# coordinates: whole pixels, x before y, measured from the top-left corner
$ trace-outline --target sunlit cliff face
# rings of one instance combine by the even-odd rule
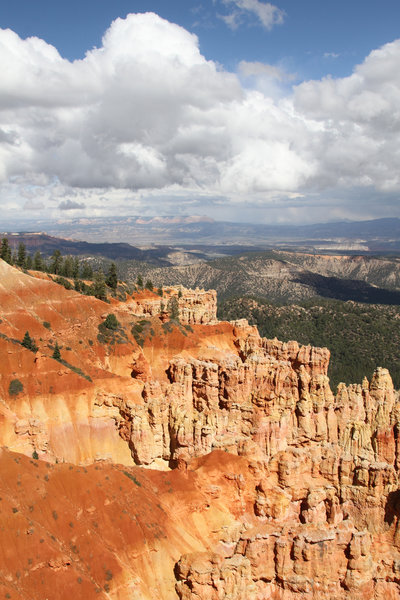
[[[215,320],[215,293],[174,288],[166,289],[164,298],[177,297],[180,320],[173,320],[161,307],[160,296],[148,291],[107,303],[69,291],[50,281],[45,274],[30,276],[0,261],[0,446],[0,591],[7,597],[25,598],[40,593],[41,597],[70,598],[71,592],[88,598],[143,599],[314,600],[316,594],[323,600],[397,599],[400,540],[398,531],[399,399],[387,370],[378,368],[370,381],[351,386],[340,385],[336,397],[331,391],[327,374],[329,350],[264,339],[245,320],[228,323]],[[27,329],[40,348],[34,353],[19,344]],[[100,327],[111,312],[118,320],[117,330]],[[59,343],[62,362],[52,358],[55,341]]]

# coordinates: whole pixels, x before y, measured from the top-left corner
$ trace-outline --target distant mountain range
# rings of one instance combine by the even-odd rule
[[[129,217],[97,218],[84,218],[60,222],[36,222],[35,227],[53,236],[98,243],[126,243],[135,246],[152,245],[189,246],[193,248],[197,245],[206,246],[246,245],[267,248],[281,246],[301,246],[305,248],[315,248],[319,250],[345,250],[381,252],[400,250],[400,218],[388,218],[354,222],[346,221],[308,225],[297,225],[255,224],[214,221],[208,217],[196,216],[178,217],[174,216],[148,217],[133,216]]]
[[[277,225],[255,224],[214,221],[205,217],[156,217],[152,218],[132,217],[127,219],[120,218],[108,219],[78,220],[70,224],[60,224],[54,227],[54,234],[68,233],[68,237],[75,237],[79,231],[81,239],[97,241],[100,235],[103,241],[123,241],[138,245],[145,243],[164,244],[254,244],[267,246],[288,243],[319,244],[334,243],[339,246],[345,244],[367,245],[372,250],[400,248],[400,219],[396,218],[356,222],[342,222],[306,225]]]
[[[29,253],[33,254],[38,250],[45,256],[51,256],[55,250],[59,250],[62,255],[73,255],[103,257],[113,260],[121,259],[145,262],[152,265],[163,266],[168,266],[172,263],[162,258],[171,252],[171,248],[165,247],[159,247],[152,249],[142,250],[126,243],[91,243],[84,241],[77,241],[51,236],[44,233],[28,233],[4,233],[0,236],[7,236],[12,250],[17,250],[19,244],[23,243]]]

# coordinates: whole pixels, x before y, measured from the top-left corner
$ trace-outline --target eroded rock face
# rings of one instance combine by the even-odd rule
[[[177,300],[180,321],[185,324],[208,324],[217,322],[217,299],[215,290],[206,290],[197,288],[192,290],[180,286],[178,287],[170,287],[163,290],[163,296],[147,292],[134,294],[132,299],[127,304],[135,316],[140,316],[144,317],[168,314],[168,304],[172,297]]]
[[[84,593],[87,598],[190,600],[390,600],[400,599],[400,401],[387,370],[380,368],[360,385],[340,385],[335,397],[327,377],[329,350],[263,339],[245,320],[215,324],[215,294],[208,292],[183,293],[179,299],[181,319],[188,327],[163,321],[161,298],[151,294],[111,307],[95,299],[88,299],[48,282],[38,282],[0,263],[7,285],[0,288],[1,321],[0,326],[0,443],[32,457],[33,452],[43,460],[15,459],[6,451],[0,456],[4,489],[0,495],[0,576],[0,592],[26,597],[40,589],[47,598],[54,586],[54,573],[64,581],[57,596],[61,599]],[[108,342],[96,336],[107,312],[115,312],[121,331]],[[140,345],[131,332],[132,315],[150,320]],[[17,342],[28,328],[41,347],[35,355]],[[55,339],[62,340],[63,364],[50,357]],[[66,461],[88,465],[100,460],[100,464],[85,469],[54,463]],[[9,385],[18,378],[17,394]],[[138,467],[117,467],[114,462]],[[42,533],[36,541],[35,528]]]
[[[325,349],[301,347],[295,342],[285,344],[253,337],[250,341],[239,339],[240,355],[226,354],[215,361],[178,357],[172,359],[167,370],[169,383],[146,382],[142,393],[143,403],[134,409],[136,419],[140,415],[140,436],[132,430],[131,442],[136,448],[143,444],[143,430],[149,431],[148,443],[155,447],[145,449],[149,457],[173,460],[184,454],[187,458],[201,455],[218,447],[241,454],[254,454],[257,459],[268,461],[278,452],[290,448],[308,446],[311,451],[324,456],[325,470],[329,470],[333,482],[352,477],[354,468],[361,483],[364,464],[384,462],[393,467],[398,461],[398,425],[399,419],[398,394],[394,391],[390,376],[386,369],[377,369],[369,385],[366,380],[362,386],[340,386],[336,398],[332,393],[327,375],[329,352]],[[281,354],[276,351],[279,343]],[[159,442],[151,442],[152,437]]]
[[[396,503],[399,496],[397,474],[387,464],[375,463],[369,465],[364,482],[361,486],[356,478],[348,484],[332,484],[330,474],[324,473],[322,457],[313,452],[311,456],[307,448],[293,448],[289,451],[278,452],[265,469],[255,487],[254,518],[244,515],[245,529],[238,533],[234,543],[218,552],[184,554],[177,564],[176,573],[177,581],[176,588],[179,598],[189,600],[197,598],[256,599],[262,598],[301,599],[352,599],[399,598],[399,552],[397,539],[399,507]],[[242,489],[250,483],[242,481]]]
[[[144,405],[136,409],[128,435],[138,464],[151,465],[163,460],[174,466],[190,465],[192,459],[220,449],[241,455],[249,460],[256,476],[251,482],[238,476],[237,489],[252,496],[251,516],[243,510],[240,520],[245,526],[220,549],[217,544],[212,551],[184,554],[176,564],[176,592],[182,600],[213,599],[269,599],[296,600],[367,599],[399,597],[400,528],[398,524],[399,400],[387,369],[377,368],[370,382],[365,379],[362,385],[340,386],[336,397],[332,394],[327,376],[328,350],[300,346],[294,342],[284,344],[275,340],[263,340],[243,322],[235,324],[237,354],[227,354],[213,361],[189,357],[177,357],[171,360],[167,371],[169,383],[146,383],[143,390]]]

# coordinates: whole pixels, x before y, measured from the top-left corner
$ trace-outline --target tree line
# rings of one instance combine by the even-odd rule
[[[17,249],[12,249],[7,237],[3,237],[0,243],[0,258],[12,266],[16,266],[24,270],[32,270],[44,272],[56,276],[53,280],[68,289],[73,289],[87,295],[92,295],[102,300],[107,300],[107,289],[116,292],[118,284],[118,274],[116,265],[113,261],[106,273],[101,267],[95,270],[87,260],[69,255],[63,256],[57,248],[49,258],[44,258],[39,250],[32,255],[28,252],[24,243],[20,242]],[[145,282],[139,273],[136,282],[136,287],[138,291],[146,289],[163,297],[163,289],[162,285],[155,289],[152,281],[148,278]],[[94,281],[87,285],[86,281]],[[178,295],[180,298],[182,294],[180,290]],[[71,279],[75,280],[72,285]]]
[[[118,275],[115,263],[111,263],[107,273],[100,268],[94,271],[92,267],[87,260],[81,260],[77,257],[67,256],[63,257],[60,250],[56,249],[50,258],[46,260],[38,250],[32,257],[23,243],[19,243],[17,250],[12,251],[9,243],[8,238],[4,237],[1,242],[0,251],[0,258],[9,264],[25,270],[34,270],[56,275],[55,281],[63,286],[67,289],[73,289],[87,295],[92,295],[102,300],[106,300],[107,296],[107,287],[114,291],[117,289],[118,281]],[[87,284],[86,281],[93,281],[93,284]],[[74,285],[68,280],[73,279]]]

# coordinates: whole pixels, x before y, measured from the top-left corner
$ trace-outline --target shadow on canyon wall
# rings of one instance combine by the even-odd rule
[[[400,292],[398,291],[375,287],[363,281],[333,277],[329,277],[312,273],[300,273],[293,281],[309,287],[313,289],[317,295],[324,297],[345,301],[351,300],[357,302],[375,304],[400,305]]]

